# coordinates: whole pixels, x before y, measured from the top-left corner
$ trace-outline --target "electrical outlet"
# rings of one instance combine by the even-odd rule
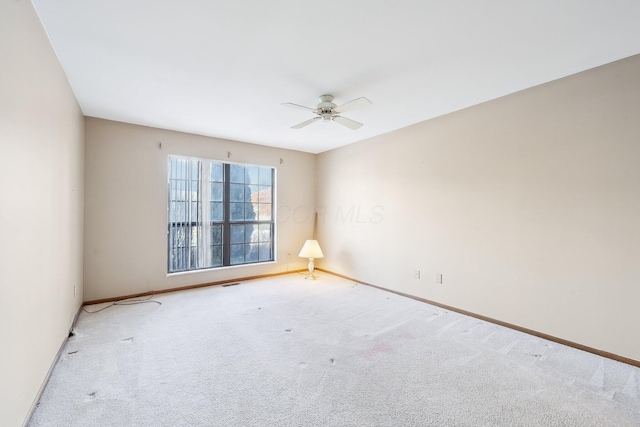
[[[414,274],[415,279],[420,279],[420,270],[416,270],[415,269]]]
[[[443,284],[443,275],[441,274],[436,274],[436,284]]]

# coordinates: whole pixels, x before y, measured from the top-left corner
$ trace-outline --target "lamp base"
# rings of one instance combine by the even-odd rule
[[[308,269],[308,273],[305,279],[310,280],[316,280],[317,278],[318,277],[313,274],[314,270],[314,258],[309,258]]]

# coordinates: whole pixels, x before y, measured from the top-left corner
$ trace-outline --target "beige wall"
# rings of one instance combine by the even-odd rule
[[[263,274],[279,273],[307,267],[305,261],[297,257],[305,239],[310,238],[313,226],[315,156],[311,154],[206,137],[86,117],[86,175],[84,269],[85,301]],[[272,263],[210,270],[167,277],[167,155],[183,155],[241,163],[271,166],[277,169],[277,263]]]
[[[640,320],[640,75],[640,55],[371,139],[321,154],[318,158],[318,209],[325,212],[319,226],[319,238],[326,256],[318,266],[367,282],[446,304],[640,361],[640,343],[637,330]],[[443,274],[443,285],[435,284],[435,274]],[[413,276],[419,268],[421,279]]]
[[[83,118],[71,89],[31,3],[24,1],[0,1],[0,228],[0,336],[2,340],[0,355],[0,425],[10,427],[22,425],[82,302],[83,140]]]

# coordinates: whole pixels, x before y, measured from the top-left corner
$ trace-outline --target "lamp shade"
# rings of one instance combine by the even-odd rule
[[[305,244],[299,254],[299,257],[306,258],[323,258],[323,254],[319,244],[317,240],[306,240]]]

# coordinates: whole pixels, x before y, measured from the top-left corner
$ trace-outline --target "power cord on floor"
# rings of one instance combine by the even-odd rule
[[[83,305],[83,311],[90,314],[97,313],[106,309],[112,307],[116,305],[131,305],[147,303],[155,303],[161,305],[163,304],[159,301],[151,299],[156,295],[153,292],[148,298],[144,299],[128,299],[116,301],[106,306],[94,311],[88,311]]]

